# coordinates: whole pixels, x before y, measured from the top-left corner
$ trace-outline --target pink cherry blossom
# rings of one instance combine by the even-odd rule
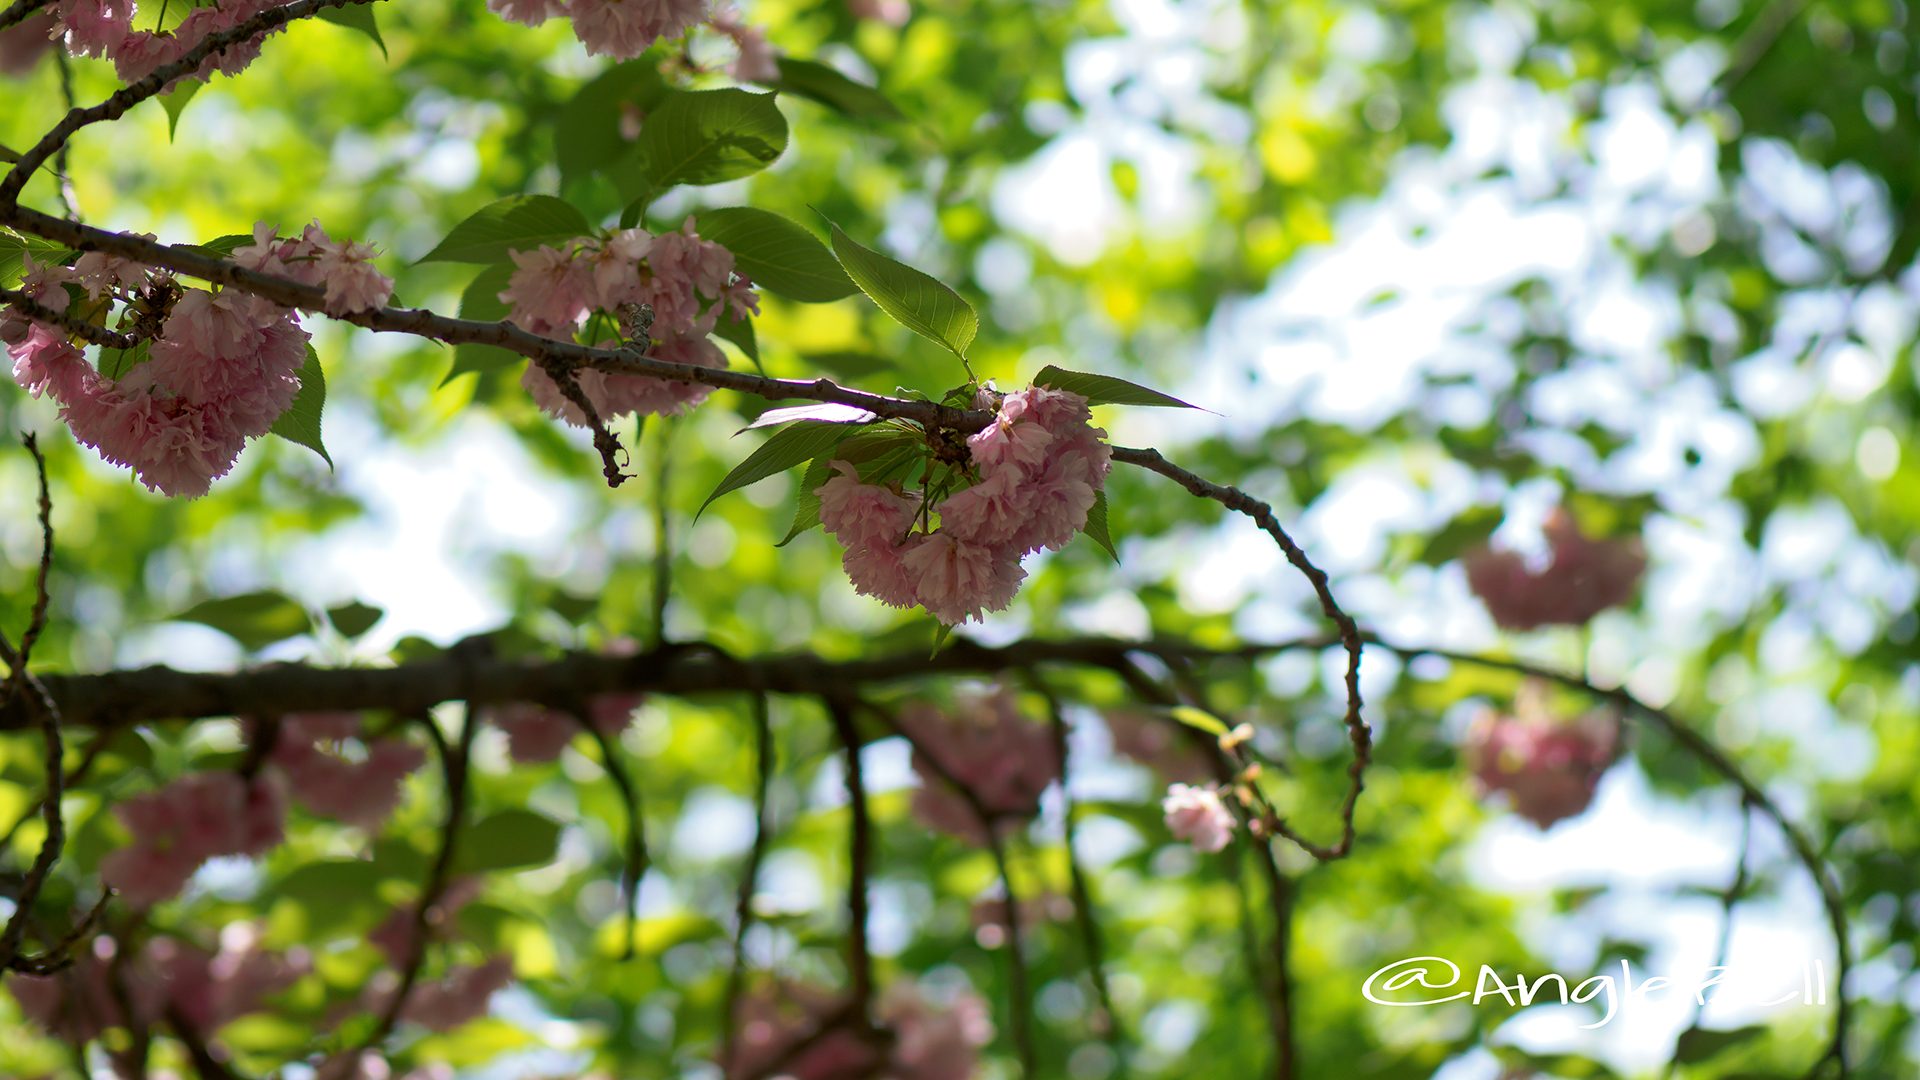
[[[1176,782],[1170,786],[1163,803],[1166,825],[1175,837],[1187,841],[1197,850],[1210,853],[1222,850],[1230,843],[1236,826],[1236,820],[1221,798],[1216,786],[1198,787]]]
[[[342,241],[324,248],[317,261],[317,267],[325,283],[325,311],[337,316],[384,307],[392,292],[393,282],[372,265],[374,248],[367,244]]]
[[[1570,514],[1557,508],[1543,527],[1549,547],[1548,563],[1535,570],[1520,553],[1482,548],[1463,559],[1470,588],[1479,596],[1498,625],[1509,630],[1528,630],[1548,625],[1582,625],[1607,608],[1629,603],[1646,566],[1645,552],[1637,539],[1593,540],[1582,534]]]
[[[455,968],[439,980],[419,983],[414,986],[401,1013],[402,1019],[437,1032],[450,1031],[486,1014],[488,1003],[494,993],[505,988],[513,979],[513,964],[510,957],[499,956],[481,965]]]
[[[731,9],[714,14],[710,22],[714,28],[733,42],[737,51],[736,58],[727,66],[728,73],[736,79],[745,82],[771,83],[779,79],[778,52],[771,47],[762,28],[745,24]]]
[[[635,228],[615,232],[601,242],[586,249],[586,260],[590,270],[593,306],[604,311],[616,311],[621,304],[642,301],[640,264],[648,256],[653,240],[652,234],[643,229]]]
[[[875,1018],[887,1037],[864,1036],[850,1025],[826,1028],[844,1013],[845,996],[815,986],[799,983],[769,984],[740,999],[736,1018],[734,1043],[721,1056],[727,1080],[765,1075],[777,1064],[779,1077],[794,1080],[851,1080],[856,1077],[880,1076],[892,1080],[971,1080],[978,1070],[978,1050],[993,1037],[985,1003],[976,995],[962,992],[948,1007],[936,1007],[907,982],[890,985],[876,1004]]]
[[[356,740],[362,743],[357,756],[348,756],[349,747],[338,719],[330,715],[317,725],[299,715],[284,718],[269,760],[287,776],[293,799],[313,813],[365,828],[375,828],[392,813],[402,798],[404,779],[423,764],[426,756],[420,749],[398,739]]]
[[[1103,719],[1112,739],[1115,752],[1151,768],[1164,779],[1192,784],[1202,784],[1213,775],[1206,754],[1181,733],[1191,730],[1169,722],[1165,718],[1126,709],[1114,709],[1103,712]]]
[[[135,8],[133,0],[59,0],[49,10],[58,19],[69,50],[76,55],[90,57],[108,56],[118,49],[130,31]]]
[[[510,250],[509,255],[517,270],[510,276],[508,288],[497,295],[498,299],[510,306],[510,320],[534,333],[546,335],[574,326],[587,310],[592,284],[590,268],[570,250],[542,245],[531,251]]]
[[[908,0],[847,0],[847,6],[850,13],[857,19],[877,21],[895,27],[904,26],[911,16],[911,8]]]
[[[908,568],[904,556],[927,538],[920,534],[899,543],[878,539],[871,542],[847,548],[843,556],[843,567],[857,593],[871,597],[891,607],[906,608],[918,603],[918,585],[912,573]]]
[[[915,579],[917,601],[944,624],[957,625],[980,617],[983,611],[1005,611],[1025,575],[1016,549],[969,543],[945,530],[937,530],[902,554],[903,568]]]
[[[154,269],[130,259],[102,252],[90,252],[81,255],[73,265],[74,280],[84,288],[90,298],[98,300],[112,294],[116,289],[136,291],[148,284]],[[139,239],[152,240],[156,238],[151,234],[137,234]]]
[[[239,921],[222,928],[218,950],[211,953],[190,943],[170,938],[157,938],[148,945],[144,955],[152,962],[171,1008],[197,1032],[207,1035],[237,1017],[264,1010],[267,998],[288,988],[312,966],[303,950],[280,955],[260,946],[258,927]]]
[[[380,926],[368,934],[368,941],[383,953],[394,967],[400,968],[410,961],[416,941],[416,920],[414,906],[403,906],[393,910]],[[429,937],[437,939],[449,936],[454,921],[461,909],[479,897],[484,887],[483,881],[474,877],[462,877],[450,882],[438,901],[428,912],[426,921]]]
[[[106,1030],[128,1024],[121,997],[110,980],[109,971],[120,945],[114,938],[103,934],[95,936],[64,970],[45,976],[11,974],[4,983],[27,1019],[45,1031],[70,1042],[83,1043],[99,1038]],[[168,993],[147,957],[137,954],[125,962],[125,1000],[136,1020],[151,1022],[162,1015]]]
[[[704,0],[570,0],[567,11],[573,18],[574,31],[590,55],[606,55],[622,61],[636,58],[660,38],[676,38],[703,19]]]
[[[1059,758],[1048,729],[1020,714],[1016,697],[1003,686],[988,693],[970,693],[959,696],[951,715],[925,702],[912,703],[900,711],[899,724],[915,743],[914,767],[922,782],[912,798],[915,816],[925,824],[977,844],[986,842],[977,813],[942,775],[942,771],[973,794],[998,830],[1009,830],[1038,815],[1040,794],[1059,778]]]
[[[487,0],[488,9],[507,20],[529,26],[539,26],[548,19],[565,13],[565,4],[560,0]]]
[[[918,510],[918,499],[880,485],[863,483],[855,466],[845,461],[835,461],[829,464],[833,476],[813,493],[820,499],[820,516],[823,527],[849,548],[877,543],[896,544],[905,536]]]
[[[1586,811],[1618,748],[1618,720],[1606,711],[1588,713],[1568,721],[1552,714],[1545,686],[1531,682],[1523,685],[1512,715],[1489,711],[1477,718],[1468,736],[1465,756],[1483,790],[1507,795],[1516,813],[1542,829]]]
[[[279,841],[284,804],[271,794],[257,795],[250,784],[231,772],[207,772],[187,775],[158,790],[123,801],[115,807],[115,816],[133,836],[132,845],[109,854],[101,863],[101,877],[135,907],[146,907],[175,895],[206,860],[220,855],[239,854],[259,855]]]

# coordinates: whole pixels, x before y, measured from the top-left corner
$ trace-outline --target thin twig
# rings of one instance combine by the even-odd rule
[[[0,288],[0,302],[15,309],[33,321],[59,326],[93,344],[123,350],[135,348],[139,343],[134,337],[116,332],[77,316],[55,310],[17,290]]]
[[[873,964],[868,935],[869,884],[871,869],[871,826],[861,758],[861,743],[853,717],[843,699],[828,696],[823,701],[845,751],[845,783],[850,815],[849,840],[849,879],[846,902],[848,914],[848,962],[852,1014],[863,1027],[871,1025],[874,979]]]
[[[63,210],[68,218],[77,220],[79,216],[77,198],[72,180],[70,166],[70,143],[63,142],[56,153],[55,160],[56,191]],[[53,52],[64,103],[69,112],[78,107],[73,84],[70,58],[64,48],[55,48]]]
[[[1709,972],[1716,968],[1724,968],[1729,954],[1736,907],[1744,895],[1748,882],[1752,837],[1752,808],[1743,801],[1741,808],[1741,834],[1733,877],[1721,894],[1722,918],[1720,931]],[[1697,995],[1688,1026],[1676,1038],[1674,1056],[1668,1063],[1663,1076],[1671,1078],[1682,1063],[1679,1055],[1689,1036],[1699,1030],[1705,1002],[1703,997]]]
[[[767,695],[758,693],[750,699],[755,726],[756,781],[754,799],[756,831],[743,868],[736,901],[736,919],[732,947],[732,962],[723,998],[720,1045],[723,1071],[731,1075],[734,1060],[738,1003],[744,987],[747,963],[746,940],[754,919],[753,899],[756,893],[760,869],[769,843],[772,827],[769,802],[772,779],[776,770],[775,749]]]
[[[638,953],[640,892],[642,881],[651,861],[646,836],[642,798],[618,752],[617,743],[588,719],[584,712],[574,712],[574,717],[595,742],[601,755],[602,765],[620,796],[626,815],[622,891],[626,906],[627,931],[623,959],[631,959]]]

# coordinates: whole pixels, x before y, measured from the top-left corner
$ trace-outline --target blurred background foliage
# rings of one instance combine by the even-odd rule
[[[1920,549],[1914,334],[1920,307],[1915,31],[1903,0],[1491,2],[916,0],[904,26],[855,17],[836,0],[761,0],[744,13],[782,50],[874,84],[902,117],[858,116],[783,93],[792,142],[774,167],[748,180],[668,193],[647,217],[659,229],[711,205],[764,206],[824,232],[821,216],[953,285],[983,312],[975,368],[1011,387],[1048,363],[1126,376],[1185,396],[1213,414],[1102,416],[1118,441],[1156,445],[1193,470],[1274,501],[1361,621],[1398,641],[1511,653],[1627,687],[1718,740],[1803,821],[1836,869],[1853,919],[1858,1076],[1914,1077],[1920,868],[1915,581]],[[166,502],[57,435],[49,443],[60,546],[48,667],[226,667],[255,658],[381,664],[504,625],[527,650],[656,641],[652,559],[665,542],[674,574],[664,633],[745,653],[808,648],[833,657],[928,646],[932,624],[855,598],[819,532],[774,549],[792,514],[791,476],[693,511],[756,436],[731,437],[763,404],[723,392],[691,416],[625,431],[640,479],[609,492],[583,435],[539,416],[508,366],[449,378],[452,350],[321,324],[332,467],[291,443],[258,443],[207,499]],[[1596,1008],[1388,1010],[1362,1001],[1359,983],[1384,962],[1423,953],[1511,972],[1698,963],[1711,945],[1738,835],[1739,799],[1656,735],[1636,733],[1589,816],[1539,836],[1478,798],[1453,749],[1474,709],[1510,700],[1514,679],[1369,656],[1366,685],[1379,743],[1353,859],[1297,872],[1293,969],[1304,1076],[1660,1075],[1685,1010],[1583,1032]],[[71,176],[88,221],[188,241],[309,220],[384,248],[400,302],[455,312],[473,268],[416,261],[469,212],[510,193],[556,193],[609,224],[627,202],[619,162],[562,174],[582,91],[608,72],[558,23],[527,31],[469,0],[378,5],[384,48],[340,25],[297,25],[239,79],[216,79],[170,124],[157,104],[75,141]],[[481,814],[529,808],[566,827],[509,850],[461,926],[475,945],[512,952],[521,982],[487,1021],[406,1047],[397,1063],[445,1060],[480,1075],[693,1076],[711,1048],[754,763],[744,700],[652,700],[625,739],[656,845],[639,960],[617,960],[619,804],[587,746],[549,767],[515,767],[482,739]],[[1129,700],[1107,676],[1059,673],[1086,769],[1075,780],[1135,1076],[1240,1077],[1264,1071],[1264,1016],[1244,962],[1243,909],[1260,903],[1250,866],[1168,845],[1148,771],[1109,757],[1095,709]],[[1315,632],[1310,594],[1249,527],[1124,468],[1109,483],[1119,567],[1088,542],[1048,558],[1015,607],[974,636],[1179,635],[1213,645]],[[166,926],[266,916],[271,941],[331,945],[280,1017],[242,1020],[223,1034],[248,1066],[279,1061],[376,961],[353,942],[409,894],[439,818],[431,770],[377,845],[315,823],[260,868],[214,867]],[[909,818],[904,748],[874,745],[880,839],[876,937],[884,971],[968,984],[1002,1003],[1005,971],[967,912],[994,884],[990,860]],[[779,702],[775,837],[757,959],[836,980],[844,827],[830,727],[808,702]],[[1582,629],[1501,635],[1467,594],[1457,556],[1492,533],[1525,547],[1546,508],[1566,500],[1594,532],[1644,535],[1653,565],[1641,602]],[[1345,774],[1333,660],[1296,655],[1205,670],[1216,711],[1255,722],[1302,828],[1326,836]],[[756,331],[766,371],[937,394],[964,380],[956,362],[856,297],[812,306],[766,297]],[[108,751],[88,790],[71,796],[70,891],[117,840],[110,803],[237,747],[233,725],[156,726]],[[1031,935],[1044,1076],[1119,1075],[1094,1033],[1078,938],[1063,924]],[[1748,908],[1766,929],[1735,941],[1748,961],[1827,955],[1809,881],[1760,828]],[[1798,1007],[1710,1022],[1760,1026],[1670,1075],[1789,1077],[1819,1053],[1828,1011]],[[216,630],[171,619],[200,601],[266,590],[284,630],[253,655]],[[26,146],[64,109],[53,63],[8,86],[0,143]],[[0,548],[18,569],[36,556],[28,458],[0,454]],[[1014,851],[1023,891],[1067,891],[1057,802]],[[38,780],[33,740],[7,736],[0,807],[22,813]],[[61,1067],[61,1052],[10,1020],[0,1072],[26,1076]],[[667,57],[675,82],[723,86],[723,53]],[[0,394],[9,429],[56,430],[46,403]],[[301,616],[358,600],[384,617],[347,633]],[[82,103],[114,87],[105,65],[76,63]],[[30,600],[25,569],[0,581],[12,613]]]

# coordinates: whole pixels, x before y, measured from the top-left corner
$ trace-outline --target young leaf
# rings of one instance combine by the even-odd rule
[[[389,57],[388,51],[380,32],[373,7],[367,4],[351,4],[346,6],[322,9],[316,14],[319,19],[365,34],[378,46],[384,59]]]
[[[788,142],[788,127],[771,94],[756,94],[733,88],[673,93],[644,120],[639,139],[639,163],[651,192],[682,184],[705,185],[736,179],[760,171],[780,156]]]
[[[180,116],[187,105],[205,84],[196,80],[188,80],[179,84],[177,88],[161,96],[159,100],[168,117],[169,142],[174,138]]]
[[[725,246],[734,256],[737,269],[759,286],[778,295],[804,302],[823,302],[841,299],[858,291],[826,246],[800,225],[779,215],[749,207],[732,207],[698,211],[696,227],[702,238]]]
[[[780,78],[772,84],[779,91],[805,97],[835,109],[848,116],[860,119],[899,120],[904,118],[899,109],[877,89],[851,79],[834,68],[816,62],[783,56],[779,61]]]
[[[557,244],[591,233],[591,226],[580,211],[561,199],[547,195],[517,195],[499,200],[481,209],[456,226],[438,246],[420,261],[507,263],[509,250],[531,250],[543,244]]]
[[[1206,711],[1192,706],[1182,705],[1173,707],[1167,711],[1172,719],[1185,725],[1216,736],[1226,736],[1229,732],[1229,725]]]
[[[1105,490],[1096,493],[1096,498],[1089,512],[1082,531],[1108,553],[1115,562],[1119,562],[1117,551],[1110,534],[1109,523],[1109,509]]]
[[[773,426],[801,420],[811,420],[828,423],[843,424],[866,424],[878,419],[876,414],[864,409],[839,403],[820,403],[809,405],[770,409],[760,414],[745,430]]]
[[[630,107],[648,114],[668,95],[668,88],[658,72],[660,57],[657,52],[650,52],[635,60],[616,65],[582,87],[559,111],[554,127],[554,152],[563,183],[612,165],[633,152],[633,144],[623,137],[620,128],[624,109]]]
[[[308,345],[306,361],[298,374],[301,385],[290,406],[270,427],[270,433],[313,450],[325,460],[331,471],[333,464],[322,440],[322,416],[326,393],[325,379],[321,363],[314,349]]]
[[[815,492],[832,477],[831,458],[824,455],[813,460],[803,474],[800,484],[794,519],[788,533],[774,546],[782,547],[800,535],[821,524],[821,500]]]
[[[966,352],[978,331],[978,315],[958,293],[929,275],[852,241],[836,224],[830,224],[833,251],[851,278],[879,307],[908,328],[943,345],[964,361]]]
[[[276,642],[307,633],[313,628],[311,618],[305,608],[278,592],[262,591],[205,601],[175,616],[170,620],[199,623],[227,634],[249,651],[256,651]]]
[[[807,421],[801,421],[776,431],[763,445],[731,471],[701,505],[696,517],[717,498],[729,492],[748,485],[831,451],[856,432],[850,425]]]
[[[509,278],[514,268],[508,264],[495,264],[481,271],[463,292],[458,312],[460,318],[484,321],[496,321],[506,318],[509,307],[497,297],[507,287]],[[498,346],[464,343],[455,347],[453,363],[440,385],[444,385],[463,374],[492,372],[509,368],[526,359],[519,354]]]
[[[1113,377],[1097,374],[1066,371],[1050,365],[1035,375],[1034,384],[1071,392],[1087,397],[1089,404],[1106,404],[1190,408],[1199,407],[1157,391]]]

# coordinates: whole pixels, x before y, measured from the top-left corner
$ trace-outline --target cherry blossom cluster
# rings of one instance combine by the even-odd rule
[[[649,354],[657,359],[703,367],[726,367],[725,355],[708,337],[725,312],[736,318],[758,313],[758,300],[750,280],[736,273],[733,255],[724,246],[698,238],[693,217],[680,230],[653,234],[638,228],[617,231],[604,238],[578,238],[559,245],[509,253],[516,268],[498,299],[510,306],[509,321],[533,333],[569,341],[583,329],[590,344],[618,346],[634,310],[651,311]],[[576,373],[577,382],[602,420],[628,413],[674,414],[705,400],[708,387],[650,377],[585,370]],[[572,425],[587,426],[587,420],[540,364],[531,364],[522,383],[542,409]]]
[[[277,0],[229,0],[218,5],[192,8],[172,30],[137,30],[134,25],[139,9],[134,0],[58,0],[0,35],[0,73],[25,75],[55,41],[63,41],[71,55],[108,59],[122,80],[130,83],[182,58],[212,34],[232,29],[266,11],[285,5]],[[258,57],[263,40],[274,31],[263,31],[211,53],[195,71],[181,77],[208,80],[216,72],[236,76]]]
[[[985,1003],[975,995],[964,992],[945,1009],[934,1006],[909,984],[896,983],[882,996],[875,1013],[884,1033],[865,1032],[846,1020],[846,997],[813,985],[788,983],[768,986],[740,1001],[736,1015],[737,1035],[722,1061],[728,1079],[774,1075],[791,1080],[851,1080],[856,1077],[884,1076],[892,1080],[969,1080],[976,1075],[978,1049],[992,1039],[993,1030]]]
[[[1196,850],[1211,853],[1224,849],[1231,841],[1237,825],[1236,818],[1225,802],[1218,785],[1211,784],[1203,786],[1175,783],[1170,786],[1162,804],[1167,827],[1175,837],[1189,842]]]
[[[1546,688],[1531,680],[1520,689],[1511,714],[1489,710],[1478,716],[1467,737],[1466,757],[1481,786],[1489,793],[1505,793],[1516,813],[1543,829],[1587,810],[1601,778],[1618,753],[1619,723],[1612,713],[1602,709],[1564,720],[1551,711]]]
[[[639,56],[659,40],[679,38],[704,22],[734,42],[739,54],[728,70],[742,81],[771,82],[779,77],[776,56],[761,30],[744,24],[727,8],[709,13],[706,0],[488,0],[489,10],[510,21],[534,27],[556,17],[570,17],[574,32],[589,54],[628,61]]]
[[[1085,525],[1109,471],[1111,453],[1101,429],[1093,427],[1086,397],[1037,385],[1005,396],[987,388],[979,392],[979,406],[997,412],[993,423],[967,439],[969,485],[929,507],[925,495],[862,481],[856,466],[843,460],[831,463],[836,474],[817,490],[822,524],[846,549],[842,564],[857,591],[896,608],[919,605],[950,626],[1006,609],[1026,575],[1020,559],[1033,551],[1062,549]],[[939,527],[919,531],[934,515]]]
[[[295,312],[239,290],[183,289],[170,275],[108,253],[84,253],[71,265],[39,264],[28,254],[20,291],[47,309],[90,321],[122,303],[122,329],[138,340],[131,356],[112,349],[114,361],[130,364],[114,378],[88,363],[64,326],[30,320],[12,307],[0,312],[0,339],[13,359],[13,377],[34,396],[50,396],[78,440],[96,449],[106,461],[132,469],[146,487],[172,496],[198,497],[233,467],[248,439],[265,435],[298,395],[310,340]],[[257,226],[254,243],[233,253],[239,265],[326,287],[326,310],[339,315],[384,305],[392,283],[371,264],[371,249],[363,244],[331,241],[316,223],[296,239],[278,240],[270,226]]]
[[[351,714],[304,714],[281,719],[263,767],[249,780],[232,771],[187,774],[160,789],[125,800],[115,807],[115,815],[132,837],[130,845],[109,854],[102,862],[101,875],[130,904],[143,908],[175,896],[206,860],[225,855],[260,857],[283,841],[289,797],[313,813],[367,828],[377,827],[398,805],[403,779],[425,761],[422,752],[399,740],[365,738],[359,717]],[[254,733],[257,740],[267,730],[261,725]]]
[[[941,775],[941,770],[975,795],[997,832],[1008,833],[1039,815],[1041,794],[1060,777],[1060,762],[1049,731],[1020,714],[1016,696],[1002,686],[986,694],[962,695],[951,715],[926,702],[914,702],[902,708],[897,722],[916,745],[912,763],[921,783],[912,796],[913,815],[925,825],[980,846],[988,842],[978,815]]]
[[[119,941],[108,935],[97,935],[69,968],[45,977],[13,976],[6,985],[29,1020],[46,1031],[76,1044],[98,1039],[110,1027],[152,1026],[173,1013],[199,1033],[210,1033],[235,1018],[264,1010],[269,1000],[311,970],[311,960],[302,948],[279,954],[261,946],[256,925],[236,921],[221,928],[216,949],[209,950],[182,939],[163,936],[149,939],[130,957],[118,958]],[[117,960],[121,968],[115,987],[113,970]]]
[[[1548,625],[1583,625],[1604,609],[1629,603],[1646,566],[1645,552],[1637,539],[1591,539],[1582,534],[1570,513],[1556,508],[1543,527],[1549,550],[1545,565],[1533,565],[1520,553],[1481,547],[1463,560],[1469,584],[1499,626],[1511,630],[1529,630]]]
[[[534,704],[514,703],[490,711],[486,718],[507,735],[509,756],[517,763],[534,764],[554,761],[581,730],[580,722],[567,713]],[[595,697],[587,704],[585,721],[602,735],[614,738],[625,728],[643,699],[641,694],[611,694]]]

